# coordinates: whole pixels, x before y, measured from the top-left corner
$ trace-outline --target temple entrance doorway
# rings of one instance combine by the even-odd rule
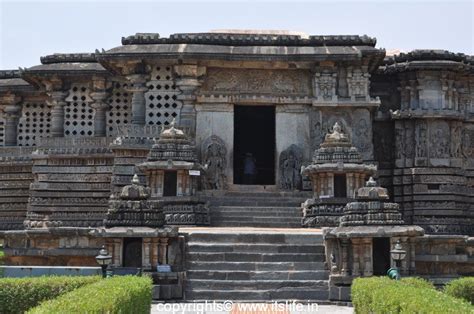
[[[164,174],[163,196],[177,196],[177,172],[175,171],[165,171]]]
[[[384,238],[373,238],[373,274],[379,276],[387,275],[386,273],[390,267],[390,238]]]
[[[275,150],[276,146],[275,129],[275,106],[234,106],[234,184],[259,185],[275,185]]]
[[[138,268],[142,267],[142,238],[124,238],[123,243],[123,267],[134,267]]]

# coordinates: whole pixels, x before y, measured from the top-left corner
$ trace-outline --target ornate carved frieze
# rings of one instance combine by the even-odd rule
[[[302,70],[269,70],[247,69],[237,69],[209,68],[207,71],[207,77],[203,84],[201,89],[202,93],[210,92],[228,93],[237,92],[241,93],[264,94],[306,95],[309,95],[311,90],[310,77],[310,73]]]
[[[318,101],[337,101],[337,95],[336,91],[337,81],[337,73],[323,71],[321,72],[316,72],[313,77],[314,85],[314,95]]]
[[[354,68],[350,67],[347,74],[347,80],[348,84],[349,96],[353,101],[361,98],[366,100],[370,100],[369,89],[369,81],[370,75],[367,71],[367,69],[361,68]]]

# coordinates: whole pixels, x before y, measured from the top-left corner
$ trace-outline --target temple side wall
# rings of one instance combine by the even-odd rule
[[[233,156],[234,134],[234,109],[232,104],[214,104],[210,105],[202,104],[196,106],[197,115],[196,120],[196,146],[198,150],[198,156],[202,156],[204,148],[202,147],[207,139],[214,135],[220,138],[225,144],[227,153],[226,160],[226,171],[225,173],[228,185],[233,185]]]
[[[310,132],[310,118],[308,114],[308,106],[300,105],[296,105],[294,106],[277,106],[276,111],[276,180],[277,185],[281,183],[282,169],[280,164],[282,152],[288,149],[292,145],[296,145],[303,153],[303,162],[310,162],[312,154]]]

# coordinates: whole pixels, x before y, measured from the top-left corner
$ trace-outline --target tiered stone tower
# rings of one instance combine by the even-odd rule
[[[364,186],[366,177],[373,175],[376,171],[376,166],[369,164],[363,162],[361,155],[353,145],[348,137],[342,130],[341,127],[337,121],[332,128],[332,132],[327,134],[324,141],[314,153],[313,162],[308,166],[302,168],[302,174],[309,177],[312,183],[314,195],[312,199],[308,199],[303,205],[303,211],[304,215],[302,223],[304,227],[337,226],[344,207],[346,203],[355,197],[360,187]]]

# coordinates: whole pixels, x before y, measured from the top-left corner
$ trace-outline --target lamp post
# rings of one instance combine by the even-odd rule
[[[387,272],[387,274],[391,279],[400,280],[400,275],[401,261],[405,258],[406,254],[406,251],[402,249],[402,247],[400,241],[398,239],[394,247],[390,252],[392,258],[395,262],[396,267],[394,268],[390,268]]]
[[[102,270],[102,277],[105,278],[106,278],[107,275],[106,272],[108,266],[111,262],[112,260],[112,256],[110,255],[109,254],[104,245],[99,252],[99,253],[100,254],[95,257],[98,264],[101,266]]]

